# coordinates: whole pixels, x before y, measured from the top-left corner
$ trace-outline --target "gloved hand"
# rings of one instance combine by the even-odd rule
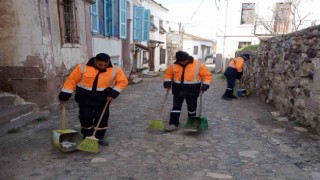
[[[165,88],[171,88],[171,81],[167,81],[163,82],[164,89]]]
[[[209,87],[210,86],[206,84],[202,84],[201,89],[202,91],[206,91]]]
[[[121,94],[117,91],[111,88],[111,89],[108,94],[107,96],[109,96],[113,98],[114,99],[120,95]]]
[[[72,95],[72,93],[65,93],[67,92],[60,91],[60,92],[58,96],[59,100],[62,101],[68,101],[69,99]]]
[[[235,78],[239,80],[242,78],[243,72],[238,72],[237,76]]]

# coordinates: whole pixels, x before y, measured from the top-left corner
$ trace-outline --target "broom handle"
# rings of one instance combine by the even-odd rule
[[[108,105],[110,104],[111,100],[108,100],[104,107],[99,119],[98,123],[97,124],[93,133],[93,135],[94,137],[96,133],[98,128],[99,128],[99,126],[104,115]]]
[[[60,124],[60,128],[61,130],[65,130],[66,128],[66,113],[65,106],[65,102],[61,102],[60,104],[61,112]]]
[[[162,107],[161,105],[160,115],[159,116],[161,117],[163,112],[166,101],[169,93],[169,89],[168,88],[165,96],[163,100]]]
[[[203,115],[202,114],[202,96],[203,92],[200,92],[200,99],[199,112],[199,116]]]

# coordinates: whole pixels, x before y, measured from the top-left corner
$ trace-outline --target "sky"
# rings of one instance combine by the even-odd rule
[[[216,39],[216,27],[217,23],[218,12],[217,8],[215,4],[215,0],[154,0],[169,10],[168,14],[168,20],[170,20],[170,25],[173,30],[178,30],[178,23],[181,22],[184,28],[185,32],[193,35],[205,38],[212,39]]]

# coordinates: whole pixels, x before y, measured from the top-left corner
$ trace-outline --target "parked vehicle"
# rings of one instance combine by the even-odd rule
[[[205,55],[205,63],[208,64],[215,64],[216,57],[214,56],[216,55],[211,54],[207,54],[209,55]]]

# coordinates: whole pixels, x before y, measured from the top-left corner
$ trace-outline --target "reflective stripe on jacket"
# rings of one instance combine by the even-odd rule
[[[198,96],[200,91],[201,82],[204,84],[210,85],[212,81],[212,76],[208,69],[206,68],[205,64],[201,63],[197,60],[194,60],[190,63],[189,63],[184,67],[177,63],[175,63],[169,66],[164,76],[164,81],[166,82],[167,81],[172,82],[172,91],[174,95],[189,97],[194,96]],[[184,71],[184,75],[182,78],[183,70]]]

